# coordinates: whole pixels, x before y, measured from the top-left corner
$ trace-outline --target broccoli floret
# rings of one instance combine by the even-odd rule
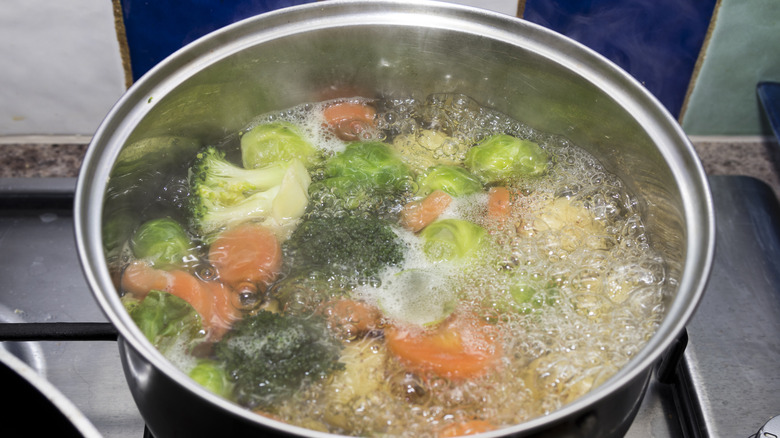
[[[306,168],[300,160],[294,159],[288,162],[280,162],[256,169],[245,169],[228,161],[222,151],[214,147],[208,147],[198,154],[189,174],[191,197],[190,211],[196,226],[202,234],[207,235],[225,227],[250,220],[261,220],[267,225],[283,234],[304,212],[308,203],[307,191],[311,180]]]
[[[225,368],[235,383],[234,394],[240,404],[250,407],[270,407],[277,401],[290,396],[306,384],[326,378],[332,371],[340,369],[344,366],[339,362],[341,343],[329,333],[324,319],[316,316],[287,316],[261,310],[256,315],[243,319],[215,345],[215,356],[225,364]]]
[[[360,215],[366,217],[374,217],[391,218],[400,208],[402,196],[408,193],[413,184],[412,174],[409,168],[387,144],[379,142],[356,142],[348,144],[344,151],[330,158],[324,166],[322,179],[312,183],[309,191],[311,202],[307,217],[349,216]]]
[[[399,265],[404,259],[403,244],[387,222],[377,219],[357,217],[338,217],[308,219],[302,222],[283,246],[285,259],[296,271],[319,272],[333,277],[337,280],[344,278],[362,281],[369,281],[385,267]]]

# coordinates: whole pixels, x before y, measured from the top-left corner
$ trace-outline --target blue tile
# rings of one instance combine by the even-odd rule
[[[675,117],[679,116],[698,57],[716,4],[716,0],[526,0],[523,18],[566,35],[600,53],[624,69],[645,85]]]
[[[120,0],[130,58],[133,79],[137,80],[151,68],[172,53],[185,45],[210,32],[242,19],[266,12],[290,6],[312,2],[316,0],[245,0],[235,1],[213,0],[191,0],[187,2],[172,0]]]

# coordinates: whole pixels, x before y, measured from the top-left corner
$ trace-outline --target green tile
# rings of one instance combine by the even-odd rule
[[[756,84],[761,81],[780,81],[780,0],[721,0],[714,27],[699,70],[682,117],[682,126],[688,135],[771,135],[771,129],[766,122],[756,92]]]

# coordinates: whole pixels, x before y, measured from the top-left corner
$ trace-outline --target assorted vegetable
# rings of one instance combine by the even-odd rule
[[[443,219],[434,222],[427,226],[420,232],[420,236],[423,240],[423,250],[430,260],[437,262],[454,260],[476,256],[486,240],[486,229],[474,223],[461,219]]]
[[[545,172],[548,167],[548,155],[537,143],[504,134],[499,134],[487,138],[468,150],[464,163],[470,170],[487,182],[504,181],[519,175],[537,176]]]
[[[429,168],[417,178],[418,187],[417,194],[424,196],[434,191],[439,190],[443,191],[454,197],[469,195],[482,191],[483,187],[479,179],[462,167],[453,165],[436,165]]]
[[[300,160],[294,159],[287,162],[277,162],[253,169],[246,169],[228,161],[224,152],[211,145],[198,154],[195,162],[190,170],[189,180],[191,193],[190,210],[192,220],[200,233],[207,235],[224,228],[251,220],[261,221],[278,230],[284,230],[286,226],[293,225],[303,214],[308,202],[307,190],[311,180],[308,172]]]
[[[477,377],[489,371],[498,362],[501,355],[500,344],[489,331],[489,326],[479,321],[470,318],[456,317],[447,320],[432,330],[424,330],[417,326],[390,326],[384,331],[388,349],[400,359],[409,370],[425,374],[429,373],[453,379],[465,379]]]
[[[352,216],[342,217],[314,218],[303,221],[283,246],[286,260],[290,263],[292,272],[316,272],[331,276],[337,276],[358,282],[376,276],[384,268],[400,264],[404,258],[403,244],[388,223],[380,220]]]
[[[309,212],[310,216],[332,216],[359,215],[366,217],[386,216],[411,187],[412,174],[409,168],[387,144],[374,141],[349,143],[344,150],[326,161],[324,168],[324,178],[311,184],[309,193],[311,197]]]
[[[127,243],[133,257],[116,273],[126,309],[148,340],[206,389],[264,415],[339,434],[393,435],[399,431],[383,413],[388,402],[429,428],[409,430],[409,435],[456,436],[492,431],[531,412],[547,412],[599,383],[602,377],[577,378],[558,370],[552,371],[558,347],[567,351],[592,347],[584,344],[566,344],[586,325],[622,304],[657,309],[654,297],[643,303],[629,294],[636,289],[647,288],[650,277],[625,269],[605,269],[610,250],[619,246],[627,264],[638,247],[625,237],[642,227],[609,227],[603,213],[604,198],[582,190],[557,167],[549,147],[508,129],[484,135],[483,127],[492,123],[473,123],[479,135],[454,129],[465,122],[447,111],[426,108],[399,122],[378,111],[370,100],[336,100],[311,107],[322,130],[320,135],[291,118],[268,117],[255,124],[230,145],[205,146],[188,169],[189,207],[184,218],[164,216],[141,223]],[[594,342],[601,358],[610,347],[596,342],[605,330],[588,328],[587,342]],[[565,190],[552,191],[535,182],[551,172]],[[510,398],[516,409],[498,416],[499,409],[473,409],[483,405],[503,405]],[[430,119],[424,126],[406,129],[421,113]],[[114,253],[122,250],[113,230],[108,230]],[[573,382],[570,390],[554,394],[562,381]],[[588,363],[575,353],[568,362]],[[301,409],[317,418],[299,419]],[[544,316],[564,315],[550,324]],[[490,391],[510,381],[509,389]],[[523,370],[522,379],[506,379]],[[354,412],[371,413],[359,420]],[[551,345],[558,335],[563,346]]]
[[[282,249],[275,234],[265,226],[250,222],[239,225],[221,232],[211,244],[208,255],[208,260],[215,269],[219,278],[225,283],[233,288],[237,288],[243,285],[253,289],[265,289],[278,275],[282,266]]]
[[[323,318],[286,316],[266,311],[260,311],[255,315],[242,319],[215,347],[216,357],[223,362],[235,385],[235,397],[241,403],[252,408],[270,406],[281,398],[288,397],[297,392],[303,383],[324,379],[329,373],[344,367],[339,361],[341,346],[337,339],[331,336]]]
[[[328,126],[341,140],[350,141],[361,140],[363,136],[367,134],[375,128],[376,111],[374,107],[364,102],[357,102],[343,101],[330,104],[324,108],[323,115]]]
[[[170,218],[161,218],[148,221],[139,226],[132,238],[131,245],[133,254],[136,259],[144,259],[154,266],[162,268],[172,268],[181,267],[195,260],[194,249],[195,245],[181,224]]]
[[[435,190],[422,199],[409,202],[402,209],[400,220],[402,225],[406,228],[414,232],[418,232],[430,224],[443,214],[447,207],[452,203],[453,197],[442,190]]]
[[[243,167],[249,169],[268,166],[270,164],[298,160],[309,166],[315,165],[320,157],[320,151],[304,138],[303,132],[295,124],[283,122],[272,122],[258,125],[242,135],[240,141],[241,154]]]

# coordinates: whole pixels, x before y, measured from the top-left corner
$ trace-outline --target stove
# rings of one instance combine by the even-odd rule
[[[640,409],[626,437],[756,437],[761,426],[780,413],[780,217],[780,205],[772,189],[756,178],[737,176],[711,176],[710,181],[715,203],[717,226],[716,258],[704,298],[677,345],[654,373]],[[72,204],[76,180],[71,178],[0,179],[0,323],[0,347],[14,354],[63,394],[106,437],[137,438],[149,435],[126,385],[115,340],[117,335],[90,293],[77,258],[73,231]]]

